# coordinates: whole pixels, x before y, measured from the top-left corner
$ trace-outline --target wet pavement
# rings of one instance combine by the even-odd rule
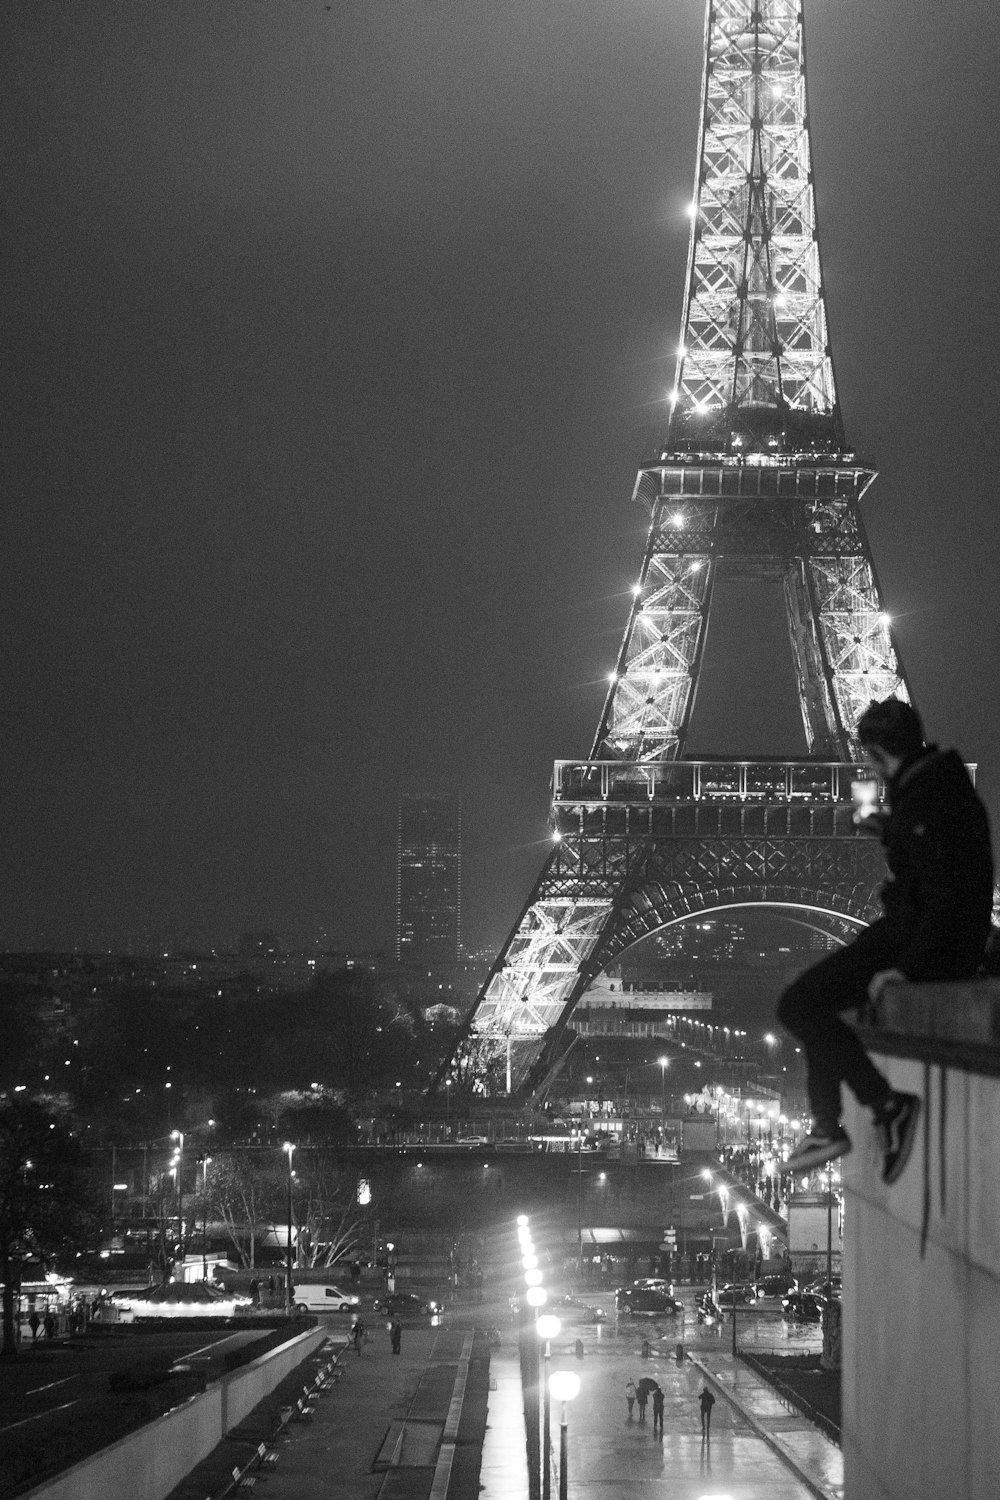
[[[607,1323],[568,1327],[553,1346],[552,1369],[571,1368],[581,1377],[581,1392],[568,1410],[568,1500],[686,1500],[844,1500],[841,1451],[802,1416],[786,1408],[765,1381],[731,1355],[731,1324],[697,1326],[691,1292],[681,1294],[691,1313],[683,1321],[685,1360],[676,1362],[682,1319],[616,1319],[610,1294],[585,1293],[585,1301],[607,1308]],[[258,1489],[272,1500],[308,1500],[315,1496],[376,1500],[385,1475],[373,1467],[391,1424],[405,1416],[431,1354],[436,1330],[415,1328],[404,1333],[402,1357],[392,1357],[384,1330],[376,1327],[375,1340],[360,1360],[346,1354],[343,1379],[318,1403],[312,1421],[294,1425],[279,1445],[280,1460]],[[447,1324],[499,1325],[502,1345],[492,1358],[487,1428],[480,1476],[481,1500],[522,1500],[527,1494],[523,1407],[514,1327],[504,1302],[455,1312]],[[739,1314],[739,1341],[761,1350],[800,1351],[819,1348],[818,1330],[785,1325],[777,1314]],[[653,1436],[651,1405],[645,1422],[628,1419],[624,1383],[645,1376],[656,1379],[665,1394],[664,1437]],[[698,1395],[706,1381],[717,1397],[708,1441],[701,1437]],[[216,1467],[237,1462],[243,1434],[237,1433],[214,1455]],[[559,1406],[553,1405],[552,1497],[558,1497]],[[173,1500],[195,1500],[198,1483],[192,1475]],[[583,1342],[584,1359],[575,1359],[575,1339]],[[205,1485],[196,1496],[200,1500],[215,1487]]]
[[[552,1369],[571,1368],[581,1377],[581,1391],[568,1410],[568,1500],[646,1500],[652,1493],[675,1500],[812,1500],[843,1500],[843,1464],[840,1449],[799,1414],[784,1406],[768,1384],[731,1355],[732,1323],[706,1327],[695,1322],[692,1295],[684,1291],[681,1298],[692,1308],[684,1323],[685,1360],[679,1365],[675,1357],[682,1319],[615,1319],[610,1300],[588,1293],[586,1300],[608,1306],[608,1322],[599,1328],[576,1328],[553,1349]],[[737,1330],[741,1344],[761,1350],[802,1351],[819,1349],[818,1330],[785,1324],[776,1312],[739,1312]],[[636,1383],[645,1375],[656,1380],[665,1394],[664,1437],[653,1436],[651,1405],[645,1421],[629,1420],[623,1390],[630,1376]],[[706,1382],[716,1396],[709,1439],[702,1440],[698,1396]],[[553,1410],[552,1494],[558,1495],[558,1412]],[[484,1500],[499,1500],[505,1491],[493,1488],[484,1467]],[[585,1345],[583,1361],[573,1358],[573,1342],[578,1335]],[[651,1347],[648,1359],[641,1353],[646,1339]]]

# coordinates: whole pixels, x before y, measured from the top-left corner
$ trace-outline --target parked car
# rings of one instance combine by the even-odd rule
[[[568,1294],[557,1294],[549,1297],[543,1311],[553,1313],[560,1318],[563,1324],[572,1323],[593,1323],[606,1321],[606,1311],[601,1307],[587,1304],[580,1299]]]
[[[334,1312],[347,1313],[355,1311],[360,1305],[360,1296],[346,1292],[334,1284],[317,1284],[295,1283],[293,1293],[295,1310],[306,1312]]]
[[[781,1298],[798,1289],[796,1278],[789,1272],[768,1274],[755,1284],[758,1297]]]
[[[673,1316],[683,1311],[683,1304],[663,1289],[656,1287],[633,1286],[619,1288],[616,1293],[616,1306],[619,1312],[634,1313],[659,1313]]]
[[[393,1316],[415,1315],[420,1316],[434,1316],[443,1313],[443,1304],[435,1299],[423,1297],[413,1292],[395,1292],[381,1294],[373,1300],[373,1310],[386,1312]]]
[[[728,1284],[718,1289],[717,1301],[721,1308],[730,1308],[741,1305],[750,1306],[755,1305],[758,1300],[757,1294],[752,1284]]]
[[[842,1278],[838,1276],[833,1276],[830,1282],[822,1279],[810,1283],[804,1290],[809,1293],[825,1299],[829,1297],[839,1299],[842,1293]]]
[[[789,1321],[806,1322],[818,1322],[822,1320],[823,1310],[826,1304],[825,1299],[808,1292],[791,1292],[782,1302],[782,1316]]]
[[[167,1285],[144,1289],[138,1294],[113,1295],[113,1301],[124,1309],[128,1309],[136,1320],[168,1318],[201,1318],[226,1319],[251,1310],[251,1298],[221,1291],[204,1282],[189,1283],[175,1282]]]

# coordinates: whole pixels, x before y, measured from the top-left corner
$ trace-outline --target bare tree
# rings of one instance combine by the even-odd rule
[[[208,1175],[206,1194],[210,1210],[223,1223],[243,1268],[254,1269],[256,1262],[256,1243],[259,1232],[265,1228],[274,1228],[279,1219],[283,1188],[286,1180],[284,1171],[274,1166],[261,1164],[253,1152],[236,1150],[213,1159]]]
[[[352,1174],[336,1167],[325,1152],[303,1153],[296,1175],[294,1206],[298,1231],[296,1256],[299,1267],[327,1267],[356,1251],[365,1220],[357,1205],[355,1180]]]

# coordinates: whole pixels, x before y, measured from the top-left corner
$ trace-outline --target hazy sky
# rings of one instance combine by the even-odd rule
[[[704,8],[702,0],[16,0],[4,50],[4,442],[0,944],[226,940],[262,921],[292,941],[325,925],[346,940],[387,943],[392,934],[395,797],[402,780],[452,776],[465,796],[464,918],[471,943],[499,943],[528,893],[544,852],[551,760],[588,753],[644,545],[645,515],[629,503],[637,462],[657,451],[678,336],[696,147]],[[1000,824],[1000,712],[996,695],[1000,353],[996,80],[1000,6],[905,0],[807,0],[809,85],[823,260],[837,377],[850,441],[882,471],[865,507],[874,554],[911,680],[930,732],[982,763],[980,783]],[[691,749],[797,753],[802,747],[778,596],[734,590],[719,603]]]

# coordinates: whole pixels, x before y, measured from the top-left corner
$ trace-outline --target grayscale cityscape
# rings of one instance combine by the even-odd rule
[[[993,1500],[1000,1471],[1000,1171],[1000,906],[990,831],[1000,818],[996,478],[1000,468],[995,75],[1000,10],[840,0],[175,0],[162,7],[17,3],[7,40],[5,653],[0,930],[0,1497],[77,1500],[649,1500]]]

